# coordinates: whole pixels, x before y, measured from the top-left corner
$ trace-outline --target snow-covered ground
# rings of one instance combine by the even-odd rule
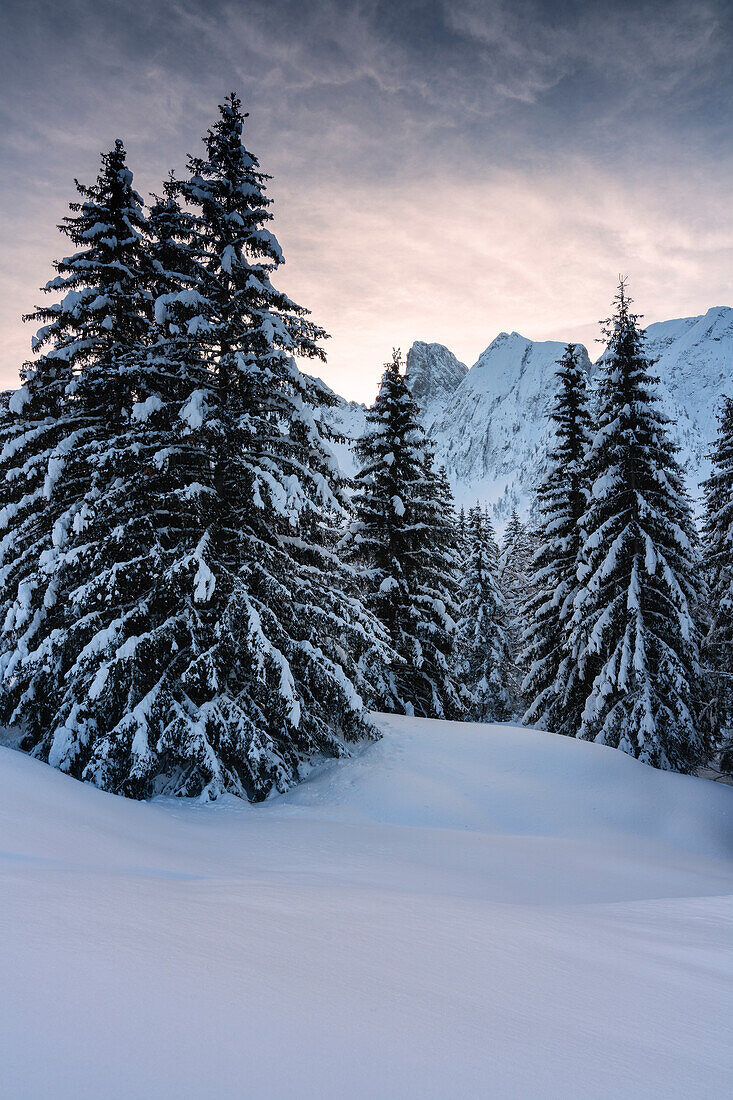
[[[615,751],[528,730],[383,717],[384,739],[349,761],[333,764],[287,795],[255,808],[232,800],[209,806],[177,802],[133,803],[82,785],[10,749],[0,749],[0,1095],[10,1098],[163,1097],[594,1097],[716,1098],[731,1094],[733,987],[733,790],[711,782],[653,771]]]

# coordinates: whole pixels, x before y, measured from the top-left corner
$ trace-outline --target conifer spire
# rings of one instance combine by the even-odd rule
[[[11,488],[11,499],[0,517],[3,536],[0,550],[0,720],[22,726],[27,745],[36,747],[53,723],[68,667],[63,626],[68,590],[63,579],[71,537],[82,534],[98,491],[96,481],[110,420],[118,427],[133,399],[122,364],[149,330],[151,300],[145,284],[144,213],[127,164],[123,143],[118,140],[110,152],[103,154],[100,175],[91,187],[74,181],[82,201],[74,201],[58,229],[79,249],[55,264],[57,274],[43,289],[48,295],[64,294],[60,301],[39,307],[25,319],[44,323],[31,343],[39,358],[24,365],[21,388],[11,398],[0,425],[0,475]]]
[[[521,656],[521,640],[524,628],[523,607],[529,586],[533,551],[533,540],[526,524],[521,520],[515,506],[505,530],[499,557],[498,580],[506,612],[505,634],[510,660],[506,667],[507,686],[518,708],[521,697],[522,677],[520,666]]]
[[[548,458],[547,473],[537,492],[537,545],[531,567],[530,593],[523,607],[524,630],[522,664],[528,670],[521,688],[528,704],[523,720],[526,724],[573,736],[578,732],[584,699],[569,648],[569,627],[577,585],[577,568],[581,545],[581,522],[587,506],[588,488],[586,453],[590,440],[590,417],[587,400],[585,372],[580,362],[577,345],[568,344],[558,364],[556,393],[550,416],[553,426],[553,442]]]
[[[487,513],[477,505],[469,510],[466,533],[467,555],[462,571],[461,598],[458,637],[461,682],[467,695],[466,716],[468,720],[478,722],[506,722],[517,715],[517,701],[513,691],[513,670],[507,627],[507,611],[498,581],[498,550],[491,521]]]
[[[707,751],[699,729],[699,678],[698,638],[694,618],[698,598],[697,581],[700,566],[696,533],[682,475],[663,415],[658,409],[651,363],[644,352],[644,335],[621,280],[613,314],[605,326],[608,343],[599,384],[599,427],[589,449],[590,498],[584,518],[578,590],[574,603],[571,651],[588,686],[579,736],[619,748],[656,768],[693,772]]]
[[[733,398],[725,397],[719,413],[717,435],[711,455],[714,470],[703,485],[705,505],[704,528],[705,550],[704,560],[708,591],[704,642],[702,654],[708,691],[704,717],[717,745],[722,748],[722,764],[725,770],[733,772]]]
[[[376,402],[368,414],[368,431],[356,446],[361,465],[356,481],[355,518],[350,534],[350,552],[361,571],[371,607],[387,631],[396,656],[389,669],[383,705],[389,709],[430,717],[455,717],[462,710],[454,671],[454,639],[456,610],[454,594],[455,550],[452,497],[445,476],[434,473],[431,448],[419,423],[417,406],[406,384],[400,352],[395,349],[391,362],[386,365]]]

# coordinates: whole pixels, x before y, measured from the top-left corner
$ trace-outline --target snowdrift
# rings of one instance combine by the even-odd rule
[[[133,803],[99,792],[9,749],[0,749],[0,862],[3,933],[0,942],[0,1094],[21,1097],[225,1096],[300,1097],[720,1097],[728,1092],[733,1060],[728,1039],[733,978],[733,790],[710,782],[654,771],[612,750],[513,727],[467,725],[380,716],[385,737],[351,760],[329,765],[287,795],[253,808],[233,799],[207,806],[177,802]]]

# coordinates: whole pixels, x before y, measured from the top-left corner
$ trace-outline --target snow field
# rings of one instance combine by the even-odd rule
[[[254,807],[230,798],[211,805],[173,801],[134,803],[103,793],[9,749],[0,750],[0,863],[3,933],[0,939],[0,1092],[7,1097],[535,1097],[723,1097],[733,1069],[729,1032],[733,985],[733,795],[729,787],[651,769],[613,750],[524,729],[384,717],[384,739],[348,761],[329,764],[287,795]]]

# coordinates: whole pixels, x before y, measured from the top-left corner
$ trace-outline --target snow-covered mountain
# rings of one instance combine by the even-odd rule
[[[501,523],[515,506],[526,512],[541,472],[551,430],[547,415],[554,390],[556,365],[565,345],[556,341],[535,342],[515,332],[498,334],[468,371],[444,345],[416,342],[407,354],[407,381],[422,411],[422,421],[435,442],[437,460],[446,467],[459,503],[469,505],[477,500],[493,504],[497,521]],[[647,330],[648,353],[655,359],[663,406],[670,420],[693,495],[698,496],[700,480],[710,471],[706,457],[716,432],[716,411],[724,394],[733,392],[733,307],[711,307],[704,315],[651,324]],[[347,402],[329,412],[329,419],[346,435],[356,439],[365,428],[363,407]],[[581,350],[591,381],[597,373],[598,364],[592,364],[585,347]],[[349,473],[354,468],[348,447],[340,449]]]
[[[681,459],[687,471],[691,489],[696,493],[700,480],[708,475],[710,467],[707,457],[717,429],[717,414],[723,395],[733,395],[733,309],[729,307],[713,307],[701,316],[651,324],[647,330],[647,344],[650,354],[656,361],[655,372],[659,378],[660,392],[666,413],[673,420],[673,432],[680,447]]]
[[[505,518],[514,505],[525,506],[541,473],[551,429],[547,417],[555,386],[555,371],[565,345],[554,341],[534,342],[514,332],[502,333],[493,340],[442,407],[423,421],[435,442],[438,461],[445,464],[460,503],[471,504],[477,499],[493,504],[498,518]],[[581,346],[581,358],[590,373],[591,365],[585,348]]]
[[[367,407],[357,402],[347,401],[334,394],[326,384],[321,381],[323,389],[329,391],[335,399],[335,403],[322,409],[319,416],[328,426],[335,438],[330,442],[330,447],[343,474],[348,477],[353,477],[357,471],[358,466],[353,443],[365,434],[367,426]]]

